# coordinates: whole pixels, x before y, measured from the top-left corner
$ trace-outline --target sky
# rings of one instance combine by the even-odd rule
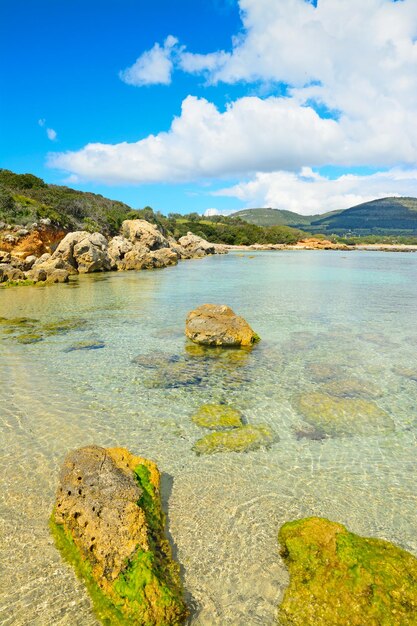
[[[0,0],[1,93],[0,98],[0,166],[20,173],[31,172],[50,182],[102,194],[137,208],[148,205],[163,212],[229,212],[249,207],[270,207],[311,214],[346,208],[365,201],[386,196],[417,196],[417,0],[152,0]]]

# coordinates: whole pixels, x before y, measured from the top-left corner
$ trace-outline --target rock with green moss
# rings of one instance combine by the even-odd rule
[[[201,405],[197,412],[191,418],[194,423],[201,427],[216,430],[223,430],[242,427],[242,418],[240,412],[230,406],[222,404],[204,404],[206,405]]]
[[[101,340],[97,340],[91,339],[93,340],[88,340],[82,341],[75,343],[64,350],[64,352],[82,351],[87,350],[94,350],[101,349],[105,347],[105,342]]]
[[[279,610],[279,621],[282,626],[415,626],[417,611],[417,559],[407,552],[384,540],[361,537],[350,532],[342,525],[322,518],[312,517],[283,524],[279,534],[281,553],[290,572],[290,582]]]
[[[264,426],[259,426],[246,425],[232,430],[211,433],[198,440],[192,448],[198,454],[212,454],[226,452],[246,452],[269,446],[276,438],[268,427]]]
[[[63,464],[56,501],[50,523],[51,530],[57,546],[65,559],[73,565],[80,578],[84,581],[91,596],[96,614],[103,624],[115,626],[174,626],[182,624],[187,616],[179,573],[179,565],[172,559],[171,548],[164,531],[165,521],[160,502],[160,477],[157,467],[152,461],[131,455],[127,450],[120,448],[103,449],[94,445],[71,452]]]
[[[322,432],[330,436],[351,436],[357,434],[370,435],[387,432],[394,430],[394,424],[392,418],[372,401],[359,398],[341,398],[332,396],[319,392],[301,394],[296,400],[296,407],[306,421]]]

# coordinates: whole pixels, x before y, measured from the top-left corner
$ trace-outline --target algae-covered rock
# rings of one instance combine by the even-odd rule
[[[200,344],[214,346],[249,346],[259,341],[259,337],[242,317],[235,314],[231,308],[225,305],[205,304],[187,314],[185,335],[194,342]]]
[[[279,618],[281,626],[415,626],[417,611],[417,558],[390,543],[381,539],[363,538],[350,532],[342,525],[322,518],[312,517],[283,524],[279,534],[281,553],[290,571],[290,582],[279,610]]]
[[[198,440],[192,448],[198,454],[211,454],[223,452],[246,452],[255,450],[261,447],[270,445],[275,439],[269,428],[265,426],[256,426],[247,425],[231,430],[211,433]]]
[[[85,583],[91,595],[97,616],[105,623],[114,626],[168,626],[182,624],[188,614],[183,600],[178,564],[172,560],[171,549],[164,533],[164,519],[160,499],[160,476],[156,465],[151,461],[131,455],[127,450],[119,448],[106,449],[90,445],[70,453],[65,460],[60,475],[60,483],[50,525],[57,546]]]
[[[363,381],[356,378],[342,378],[344,379],[333,380],[322,386],[322,391],[327,394],[338,397],[355,398],[355,397],[370,398],[379,398],[383,393],[372,383],[368,381]]]
[[[301,394],[296,401],[297,408],[306,420],[320,431],[331,436],[346,436],[358,434],[370,435],[393,430],[394,424],[390,416],[372,401],[359,398],[341,398],[332,396],[319,392]]]
[[[201,406],[198,410],[192,417],[192,421],[199,426],[210,429],[215,430],[238,428],[242,426],[242,420],[240,412],[230,406],[222,404],[206,404]]]

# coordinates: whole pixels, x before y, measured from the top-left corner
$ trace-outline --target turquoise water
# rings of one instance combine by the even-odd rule
[[[186,262],[165,270],[84,276],[71,285],[0,290],[0,317],[28,316],[46,322],[79,317],[87,323],[80,329],[50,337],[38,343],[24,345],[0,329],[0,420],[2,444],[0,509],[2,550],[1,557],[0,623],[5,625],[96,625],[85,590],[57,553],[46,530],[61,463],[68,450],[91,443],[124,446],[134,453],[154,459],[164,474],[163,489],[169,525],[192,613],[192,626],[265,626],[276,623],[276,609],[289,578],[277,547],[277,530],[287,520],[312,515],[327,516],[360,534],[388,539],[417,555],[415,438],[417,421],[417,255],[403,253],[289,251],[221,256]],[[372,391],[372,401],[389,415],[394,426],[327,435],[308,424],[298,405],[300,395],[324,390],[328,381],[317,382],[317,365],[330,367],[330,379],[356,379]],[[204,302],[226,303],[248,320],[263,340],[251,353],[227,351],[220,356],[191,357],[183,332],[186,312]],[[244,454],[232,453],[198,457],[191,448],[205,433],[189,419],[201,403],[225,402],[241,410],[247,423],[268,425],[276,439],[270,448]],[[104,341],[104,349],[66,351],[79,341]]]

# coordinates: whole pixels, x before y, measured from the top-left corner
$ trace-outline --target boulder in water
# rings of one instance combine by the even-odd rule
[[[85,583],[91,595],[97,615],[103,622],[117,626],[168,626],[181,624],[188,614],[183,600],[178,565],[172,558],[170,545],[165,536],[164,527],[165,520],[160,501],[160,477],[157,467],[152,461],[131,455],[127,450],[120,448],[105,449],[97,446],[89,446],[70,453],[63,464],[55,505],[50,524],[57,546]]]
[[[387,541],[371,538],[364,538],[350,532],[342,525],[323,518],[312,517],[285,523],[280,530],[279,535],[282,556],[290,571],[290,581],[279,610],[279,618],[281,626],[365,626],[411,626],[416,624],[417,606],[417,559],[407,552]]]
[[[198,344],[214,346],[224,346],[228,347],[239,346],[249,346],[259,341],[259,337],[242,317],[235,314],[231,308],[225,305],[208,304],[204,304],[189,313],[186,320],[186,336],[194,342]]]

